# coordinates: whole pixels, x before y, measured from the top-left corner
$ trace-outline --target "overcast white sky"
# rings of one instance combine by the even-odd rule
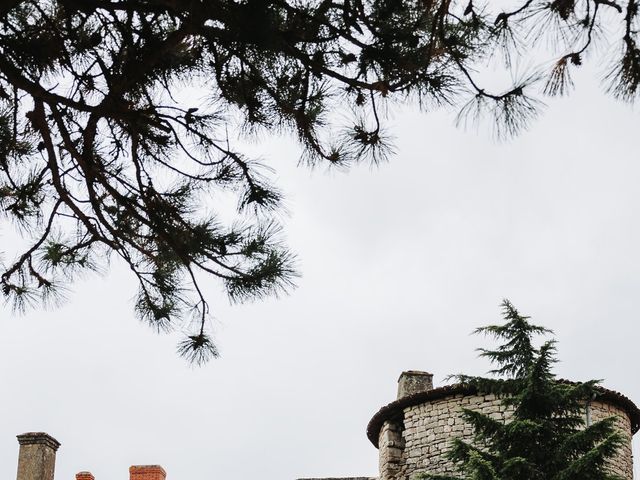
[[[174,354],[177,336],[159,336],[133,318],[134,281],[120,265],[114,264],[108,276],[86,278],[62,308],[13,318],[8,309],[0,309],[0,478],[15,478],[18,447],[15,434],[45,430],[60,441],[56,480],[72,480],[76,471],[89,470],[100,480],[126,480],[130,464],[161,463],[171,480],[292,480],[299,477],[377,475],[377,451],[366,439],[365,426],[377,409],[394,399],[398,373],[408,369],[432,371],[437,385],[450,373],[483,374],[489,366],[473,352],[484,340],[468,335],[475,327],[499,321],[499,302],[505,297],[538,322],[555,330],[559,345],[559,376],[577,380],[603,378],[604,384],[640,402],[640,384],[637,376],[640,298],[640,160],[637,148],[638,112],[603,96],[595,82],[580,80],[578,90],[571,98],[555,102],[529,132],[506,144],[495,144],[485,135],[455,129],[452,114],[399,111],[392,121],[398,153],[391,162],[373,170],[364,165],[345,173],[297,168],[298,147],[280,138],[253,146],[274,166],[291,214],[285,221],[290,245],[298,254],[303,275],[296,290],[289,297],[230,308],[212,281],[209,295],[223,299],[215,306],[215,330],[222,358],[196,370]],[[0,226],[2,251],[16,251],[7,225]]]

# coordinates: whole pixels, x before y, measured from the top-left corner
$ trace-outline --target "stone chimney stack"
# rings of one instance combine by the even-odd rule
[[[53,480],[55,467],[56,453],[60,443],[48,434],[41,432],[31,432],[16,436],[20,445],[18,463],[17,476],[17,480]]]
[[[166,472],[161,466],[157,465],[141,465],[137,466],[131,466],[129,469],[130,476],[130,480],[165,480],[166,476]]]
[[[397,397],[398,399],[418,393],[434,389],[433,388],[433,375],[430,373],[419,371],[404,371],[400,376],[398,380],[398,390]]]

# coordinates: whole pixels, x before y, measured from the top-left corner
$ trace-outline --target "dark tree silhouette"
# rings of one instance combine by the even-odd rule
[[[0,283],[4,296],[20,310],[30,303],[55,299],[61,283],[72,281],[77,272],[98,267],[109,254],[120,256],[140,283],[136,309],[139,316],[161,331],[195,324],[179,351],[198,362],[218,353],[204,329],[209,307],[201,286],[203,275],[219,278],[233,302],[285,292],[295,276],[293,256],[280,241],[275,217],[282,195],[269,181],[269,170],[230,145],[228,132],[267,130],[294,135],[301,143],[304,163],[346,166],[362,160],[377,162],[387,157],[390,148],[382,123],[380,104],[394,100],[415,102],[426,109],[458,104],[462,123],[488,114],[499,138],[516,134],[535,117],[541,104],[534,94],[563,95],[571,85],[571,75],[603,35],[602,24],[619,25],[608,37],[622,48],[608,59],[607,87],[613,95],[629,102],[639,95],[640,55],[637,45],[637,0],[622,2],[598,0],[513,1],[511,9],[500,12],[470,1],[418,0],[5,0],[0,2],[0,208],[32,242],[21,255],[5,264]],[[507,71],[512,59],[529,56],[541,37],[549,37],[558,48],[553,66],[547,74],[521,77],[502,93],[483,88],[474,74],[493,55],[504,57]],[[238,215],[231,224],[221,221],[215,198],[224,190],[238,197]],[[329,114],[339,108],[351,116]]]
[[[535,336],[553,332],[531,323],[506,300],[503,304],[505,324],[479,328],[476,332],[490,335],[504,342],[494,350],[480,349],[481,356],[489,358],[496,367],[490,373],[495,376],[488,378],[457,375],[459,381],[482,392],[496,394],[507,408],[513,412],[511,419],[505,423],[473,409],[463,409],[463,416],[474,429],[474,441],[470,443],[458,438],[453,441],[449,456],[458,466],[461,475],[423,475],[424,480],[463,480],[467,479],[488,480],[624,480],[609,470],[606,462],[614,455],[623,440],[614,425],[614,416],[587,425],[585,421],[585,405],[599,393],[597,380],[575,383],[558,381],[552,371],[552,366],[555,361],[555,340],[546,341],[537,349],[533,342]]]

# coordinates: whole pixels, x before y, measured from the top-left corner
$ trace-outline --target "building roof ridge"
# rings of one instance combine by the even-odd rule
[[[379,433],[385,421],[398,418],[402,415],[404,408],[454,395],[471,395],[479,393],[475,387],[461,383],[455,383],[408,395],[391,402],[378,410],[372,417],[367,426],[367,436],[371,443],[378,449],[378,441]],[[633,401],[621,393],[598,385],[597,389],[600,393],[595,400],[605,400],[623,408],[629,416],[631,423],[631,431],[633,436],[640,428],[640,410]],[[582,383],[565,379],[557,379],[557,383],[574,384]]]

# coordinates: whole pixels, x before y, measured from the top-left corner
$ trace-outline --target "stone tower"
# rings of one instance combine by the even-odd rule
[[[445,456],[453,436],[471,439],[473,432],[461,417],[460,408],[464,407],[479,410],[496,419],[507,420],[509,412],[494,395],[480,395],[472,390],[457,384],[433,389],[432,375],[425,372],[408,371],[400,375],[397,400],[380,409],[371,420],[367,430],[368,438],[379,450],[379,480],[411,480],[419,473],[455,474],[454,466]],[[640,427],[640,411],[633,402],[620,393],[602,388],[599,396],[584,407],[587,421],[597,421],[606,417],[615,416],[617,427],[625,439],[623,445],[610,463],[611,470],[626,480],[633,480],[633,462],[631,450],[631,439]]]

